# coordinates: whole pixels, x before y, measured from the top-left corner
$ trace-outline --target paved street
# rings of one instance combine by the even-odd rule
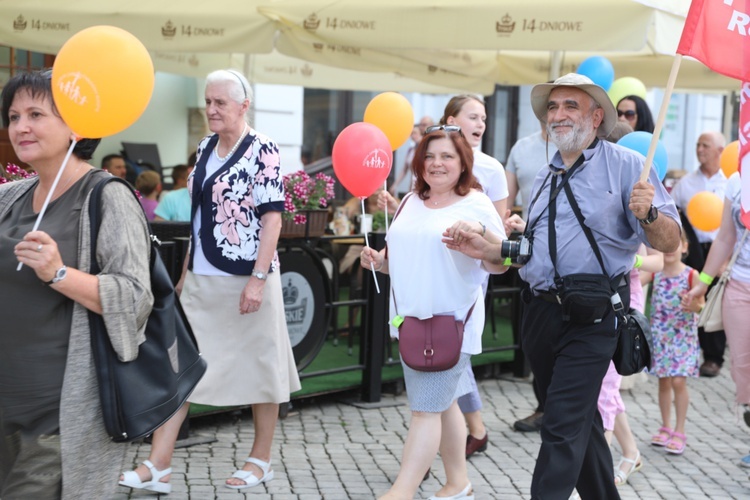
[[[405,395],[396,396],[384,395],[383,402],[398,405],[374,409],[361,409],[330,398],[295,403],[291,415],[279,423],[273,458],[274,480],[241,493],[225,488],[224,481],[247,456],[252,442],[252,422],[248,413],[193,419],[191,437],[216,437],[216,442],[177,450],[173,464],[173,492],[168,498],[212,499],[235,499],[244,496],[261,499],[323,499],[327,500],[370,499],[384,492],[396,477],[409,417]],[[644,458],[644,466],[620,490],[623,499],[731,499],[750,498],[750,469],[738,466],[738,459],[750,452],[750,430],[733,413],[734,386],[726,366],[718,379],[689,379],[691,402],[687,424],[688,446],[684,456],[672,456],[648,444],[651,435],[659,426],[656,379],[652,378],[623,394],[632,427]],[[527,380],[492,379],[479,382],[485,406],[483,415],[490,432],[490,445],[486,453],[477,454],[469,461],[469,473],[477,499],[511,499],[528,498],[528,491],[540,439],[538,434],[519,433],[512,430],[512,421],[529,415],[534,406],[532,387]],[[423,483],[417,498],[427,498],[438,489],[444,476],[440,462],[435,460],[430,478]],[[134,463],[147,458],[149,445],[131,445],[130,457]],[[143,493],[131,493],[122,487],[119,499],[145,497]],[[614,448],[615,462],[619,457],[619,449]]]

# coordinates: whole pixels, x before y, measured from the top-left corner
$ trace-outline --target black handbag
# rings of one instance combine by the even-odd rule
[[[617,346],[612,359],[618,373],[624,376],[636,374],[651,366],[651,354],[653,350],[653,342],[648,319],[639,311],[630,308],[627,315],[619,317],[619,336]]]
[[[166,268],[158,252],[152,235],[150,266],[151,287],[154,298],[153,308],[148,318],[145,333],[146,340],[140,345],[137,358],[129,362],[120,362],[110,342],[102,316],[89,310],[92,348],[105,427],[112,439],[117,442],[133,441],[149,435],[178,411],[206,371],[206,362],[200,355],[195,338],[183,311]],[[93,188],[89,205],[91,228],[91,274],[97,275],[101,270],[96,260],[96,245],[101,219],[102,190],[108,182],[120,182],[132,189],[125,181],[115,177],[107,177]]]

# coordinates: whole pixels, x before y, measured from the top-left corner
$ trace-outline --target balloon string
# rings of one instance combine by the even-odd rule
[[[70,157],[77,142],[78,138],[74,138],[72,141],[68,151],[59,170],[47,195],[33,227],[31,231],[36,231],[39,227],[42,219],[51,200],[53,194],[66,167]],[[17,267],[17,271],[21,270],[24,264],[20,262]]]
[[[377,293],[380,294],[380,290],[375,269],[374,268],[374,263],[370,261],[370,266],[374,281]],[[362,220],[364,220],[365,210],[364,197],[360,198],[361,203],[362,215]],[[366,246],[369,248],[369,240],[367,232],[364,232]]]
[[[384,212],[385,214],[385,230],[387,234],[389,226],[388,217],[388,199],[386,195],[386,200]],[[387,194],[387,180],[385,180],[383,188],[385,193]]]

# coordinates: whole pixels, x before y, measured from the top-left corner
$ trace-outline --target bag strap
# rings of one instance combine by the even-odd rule
[[[407,200],[413,193],[413,191],[411,191],[405,195],[395,213],[394,214],[391,224],[393,224],[398,216],[405,205]],[[385,249],[385,253],[384,255],[386,259],[388,256],[388,246],[386,241]]]
[[[721,276],[719,283],[728,281],[731,271],[740,253],[750,231],[749,229],[745,229],[737,247],[734,252],[729,262]]]
[[[413,193],[413,191],[406,194],[394,215],[391,224],[394,222],[404,206],[407,200]],[[391,284],[391,293],[393,297],[394,301],[394,308],[397,315],[398,315],[397,300],[396,302],[395,292]],[[469,310],[465,320],[464,319],[464,324],[466,324],[471,316],[471,315],[476,304],[476,301]],[[387,259],[388,247],[386,242],[385,253]]]
[[[598,245],[591,230],[585,223],[585,219],[575,198],[569,185],[565,185],[565,192],[572,209],[590,245],[601,268],[603,274],[608,275],[604,265],[602,256]]]
[[[475,302],[471,307],[468,312],[466,317],[464,320],[464,324],[466,324],[471,316],[476,305],[476,300]],[[397,316],[399,314],[398,312],[397,303],[395,295],[395,290],[394,292],[392,285],[391,288],[391,292],[393,296],[394,302],[394,308]]]
[[[101,223],[102,195],[103,190],[106,185],[112,182],[120,183],[126,186],[136,199],[140,207],[141,205],[137,195],[130,184],[118,177],[112,176],[103,179],[96,184],[92,190],[89,201],[90,235],[90,244],[91,252],[90,273],[95,275],[101,272],[96,256],[96,249],[98,236]],[[152,232],[150,224],[146,221],[152,244],[155,242],[155,237]]]
[[[605,267],[599,246],[595,239],[591,230],[585,223],[585,219],[573,194],[572,189],[569,183],[565,183],[563,178],[563,185],[566,196],[577,220],[583,231],[589,244],[593,251],[602,271],[602,275],[607,277],[609,281],[612,298],[613,309],[618,312],[625,310],[618,292],[618,288],[626,274],[622,273],[611,279]],[[548,234],[549,238],[550,254],[552,261],[556,282],[561,279],[556,266],[556,237],[555,226],[552,213],[556,214],[556,202],[550,206],[550,217]],[[583,154],[578,160],[582,162]]]

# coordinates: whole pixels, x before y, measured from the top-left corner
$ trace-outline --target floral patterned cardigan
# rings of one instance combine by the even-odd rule
[[[274,141],[251,129],[237,150],[216,172],[207,177],[206,165],[218,142],[218,136],[214,134],[203,139],[197,148],[197,162],[188,182],[192,203],[192,219],[194,220],[200,206],[199,234],[195,234],[197,224],[193,224],[192,237],[193,243],[198,237],[208,262],[221,270],[234,275],[250,275],[255,265],[262,231],[261,215],[273,211],[284,212],[284,190],[280,168],[280,157],[278,147]],[[191,244],[189,267],[192,271],[195,244]],[[278,256],[274,255],[270,271],[278,269]]]

